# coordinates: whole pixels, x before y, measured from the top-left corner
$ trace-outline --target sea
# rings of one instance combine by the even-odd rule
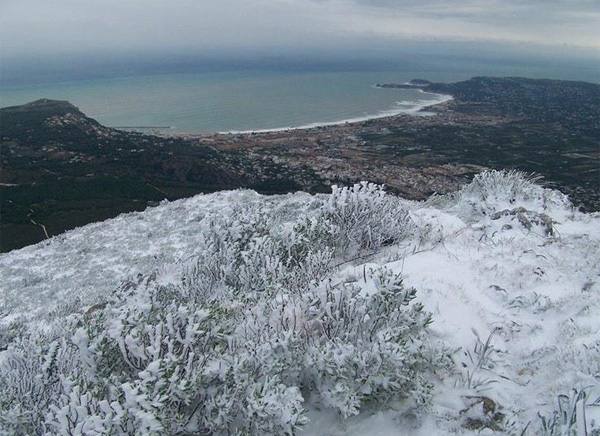
[[[107,126],[127,129],[199,134],[218,132],[236,132],[272,130],[341,123],[403,113],[415,113],[421,108],[442,101],[447,97],[423,92],[417,89],[402,89],[376,88],[376,83],[403,83],[415,78],[447,82],[467,79],[480,73],[472,70],[454,71],[280,71],[248,70],[217,72],[195,72],[141,75],[25,85],[0,86],[0,107],[22,104],[41,98],[68,100],[86,114]],[[534,75],[543,76],[544,72],[540,71]],[[506,75],[520,71],[506,71]]]

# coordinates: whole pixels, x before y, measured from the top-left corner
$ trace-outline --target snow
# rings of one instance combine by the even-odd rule
[[[368,435],[491,434],[491,428],[469,429],[464,420],[494,420],[473,397],[489,397],[506,417],[500,433],[536,424],[538,412],[548,416],[556,407],[558,396],[590,385],[597,394],[600,361],[600,213],[586,214],[573,210],[559,193],[538,189],[531,195],[499,195],[500,189],[480,198],[468,187],[455,196],[423,202],[403,202],[416,226],[412,236],[364,258],[341,264],[332,275],[332,280],[364,276],[367,270],[382,266],[402,275],[406,286],[417,288],[417,298],[433,316],[430,336],[445,343],[453,353],[456,372],[436,381],[433,398],[425,413],[415,417],[402,406],[367,410],[345,420],[328,410],[309,408],[309,421],[302,432],[308,435]],[[203,249],[202,236],[210,225],[218,225],[218,219],[242,210],[271,214],[276,212],[284,222],[313,214],[327,197],[301,193],[267,197],[251,191],[239,190],[192,197],[79,228],[42,243],[0,255],[0,325],[19,319],[43,326],[44,320],[65,306],[81,312],[94,305],[125,280],[135,280],[138,275],[158,270],[157,281],[172,284],[181,272],[177,266],[193,258]],[[487,360],[479,366],[468,359],[490,336]],[[544,226],[536,221],[542,213],[553,220],[554,235],[546,235]],[[493,213],[524,207],[527,215]],[[150,416],[139,417],[149,429],[156,425]],[[85,338],[78,333],[75,339],[85,347]],[[524,216],[532,223],[530,229],[521,222]],[[374,292],[371,284],[364,286],[363,292]],[[133,389],[127,401],[137,401]]]
[[[169,203],[140,212],[123,214],[113,219],[75,229],[35,245],[0,255],[0,305],[2,312],[23,315],[31,319],[45,315],[59,305],[70,302],[75,295],[91,306],[98,295],[106,295],[123,281],[147,272],[158,266],[166,269],[172,264],[194,256],[199,234],[206,230],[206,218],[214,214],[230,216],[238,204],[250,205],[256,202],[266,205],[276,202],[277,198],[262,197],[252,191],[231,191],[193,197]],[[298,194],[293,201],[301,201],[308,195]]]

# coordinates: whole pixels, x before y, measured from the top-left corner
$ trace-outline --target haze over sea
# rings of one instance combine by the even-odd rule
[[[437,96],[410,89],[378,89],[372,85],[379,83],[402,83],[414,78],[422,78],[434,81],[453,81],[467,79],[475,75],[515,75],[596,81],[593,75],[577,74],[573,68],[568,71],[501,65],[452,65],[439,65],[434,69],[412,70],[406,69],[358,71],[246,70],[219,72],[186,72],[155,74],[138,73],[127,77],[105,77],[25,85],[3,84],[0,88],[0,106],[18,105],[41,98],[68,100],[89,116],[108,126],[119,127],[159,127],[173,133],[200,133],[272,129],[332,123],[344,120],[355,120],[403,112],[413,112],[424,105],[436,102]]]

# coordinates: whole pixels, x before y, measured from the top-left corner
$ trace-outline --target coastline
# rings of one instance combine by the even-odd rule
[[[272,133],[299,130],[305,130],[323,127],[328,127],[359,123],[367,121],[394,117],[400,115],[429,116],[436,114],[431,112],[421,112],[425,109],[453,100],[453,96],[446,94],[441,94],[424,91],[419,89],[421,93],[438,97],[434,100],[426,100],[420,104],[416,104],[412,107],[407,109],[392,109],[381,111],[375,114],[327,122],[317,122],[296,126],[288,126],[284,127],[261,129],[219,131],[207,135],[240,135],[251,134]],[[178,133],[174,136],[197,136],[197,135],[185,133]],[[396,103],[405,104],[409,103],[400,101]]]
[[[332,184],[347,186],[363,180],[384,184],[390,192],[412,200],[422,200],[434,193],[442,194],[457,189],[483,168],[511,168],[544,176],[548,187],[557,188],[570,197],[575,208],[582,207],[587,211],[600,211],[598,183],[600,128],[595,121],[600,113],[600,85],[580,82],[521,78],[476,77],[462,82],[436,84],[423,89],[428,93],[453,95],[453,99],[440,95],[378,91],[387,98],[374,97],[372,110],[345,115],[339,104],[320,108],[319,113],[337,114],[344,118],[376,112],[381,108],[393,107],[399,115],[333,126],[254,134],[179,134],[178,130],[141,133],[111,129],[90,117],[68,101],[41,99],[17,106],[0,108],[3,123],[0,145],[5,148],[1,188],[5,202],[13,210],[0,225],[0,251],[7,251],[45,240],[44,230],[31,221],[44,224],[51,236],[80,225],[152,206],[166,198],[173,200],[197,194],[242,188],[268,194],[280,194],[298,191],[315,193],[328,192]],[[131,126],[159,127],[167,125],[151,122],[127,124]],[[313,119],[328,119],[313,112]],[[341,83],[339,93],[349,92]],[[266,117],[279,126],[287,124]],[[415,101],[396,105],[402,99]],[[428,111],[436,116],[420,116]],[[359,98],[354,107],[362,107]]]

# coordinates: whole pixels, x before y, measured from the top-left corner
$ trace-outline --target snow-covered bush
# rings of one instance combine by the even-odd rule
[[[382,186],[366,182],[362,182],[351,187],[341,187],[333,186],[325,213],[326,220],[330,223],[332,234],[338,248],[342,252],[352,249],[377,249],[384,245],[390,245],[405,237],[413,229],[408,212],[401,204],[399,198],[387,195]]]
[[[401,277],[385,269],[366,270],[360,280],[335,271],[335,261],[350,258],[363,250],[373,251],[403,238],[413,229],[408,214],[398,199],[386,196],[381,187],[365,183],[349,188],[334,188],[332,195],[319,197],[307,216],[295,216],[288,211],[265,209],[249,204],[234,207],[231,214],[207,216],[205,230],[197,236],[197,249],[180,264],[159,264],[153,272],[124,283],[110,295],[85,310],[73,313],[81,303],[54,310],[47,330],[6,334],[7,350],[0,361],[0,382],[7,387],[0,392],[0,429],[12,434],[179,434],[186,433],[229,434],[294,434],[306,421],[305,404],[315,401],[345,417],[357,414],[365,406],[409,399],[419,405],[427,402],[434,372],[450,364],[439,346],[428,339],[427,326],[432,319],[415,300],[416,289],[404,287]]]
[[[367,292],[357,284],[334,287],[328,285],[318,290],[317,298],[313,301],[307,312],[314,315],[306,321],[312,325],[317,323],[319,330],[308,330],[313,334],[307,335],[310,342],[307,352],[310,385],[314,385],[324,405],[337,409],[344,416],[356,415],[364,403],[385,403],[394,399],[411,397],[420,404],[426,402],[431,384],[426,380],[434,368],[441,365],[444,358],[442,354],[436,355],[437,362],[430,361],[435,353],[429,352],[424,329],[432,320],[419,303],[411,303],[415,296],[415,289],[404,287],[401,278],[384,269],[370,272],[368,280],[373,281],[374,291]]]
[[[14,319],[4,324],[0,324],[0,351],[5,350],[11,342],[23,336],[27,329],[25,321],[20,319]]]
[[[471,182],[457,192],[441,198],[441,200],[448,200],[458,208],[461,216],[478,218],[483,215],[490,215],[498,211],[511,210],[517,206],[539,212],[557,208],[562,210],[569,208],[571,204],[567,196],[558,191],[545,188],[539,184],[540,178],[517,170],[488,170],[476,175]],[[440,198],[433,200],[439,202]]]
[[[409,398],[423,404],[428,398],[430,374],[444,363],[443,354],[432,351],[425,330],[430,318],[420,304],[412,302],[416,290],[404,288],[400,278],[384,270],[370,272],[365,284],[334,285],[326,281],[299,291],[258,291],[250,297],[231,289],[215,295],[189,299],[195,288],[193,282],[161,285],[154,279],[121,288],[105,306],[81,317],[80,325],[71,336],[54,342],[42,352],[28,344],[18,347],[13,344],[0,372],[4,383],[11,389],[2,393],[2,422],[3,428],[35,433],[85,434],[90,432],[128,434],[140,431],[151,434],[205,431],[215,434],[247,433],[291,434],[305,422],[304,409],[305,394],[346,416],[357,414],[364,404]]]
[[[485,171],[476,175],[470,184],[466,185],[459,193],[463,196],[472,196],[478,198],[482,201],[495,200],[507,201],[513,203],[519,200],[528,200],[532,198],[537,198],[541,190],[539,185],[535,183],[541,180],[533,175],[514,170],[502,170],[500,171]]]
[[[61,389],[61,378],[66,374],[72,373],[77,365],[73,349],[68,346],[67,338],[55,339],[43,334],[33,334],[12,342],[8,350],[3,353],[0,362],[0,426],[0,434],[43,434],[43,423],[45,414],[60,395]]]

